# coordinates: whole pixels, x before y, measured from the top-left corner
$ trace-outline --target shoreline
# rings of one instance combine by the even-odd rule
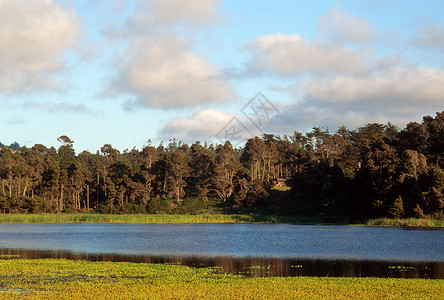
[[[265,215],[257,214],[198,214],[194,215],[174,214],[103,214],[73,213],[62,213],[58,214],[0,214],[0,223],[22,223],[26,224],[41,223],[141,223],[164,224],[203,223],[246,223],[269,224],[321,225],[338,225],[361,226],[399,227],[420,228],[444,228],[444,220],[437,220],[429,218],[388,219],[387,218],[373,219],[369,220],[365,223],[338,223],[324,222],[314,217],[294,216]]]

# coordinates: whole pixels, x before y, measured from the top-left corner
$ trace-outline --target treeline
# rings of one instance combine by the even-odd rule
[[[9,146],[5,145],[4,144],[0,142],[0,149],[4,148],[8,148],[14,151],[20,151],[21,149],[21,147],[19,143],[15,142],[11,143]]]
[[[270,213],[318,217],[325,221],[355,221],[378,217],[405,217],[441,214],[444,206],[444,111],[434,117],[424,117],[422,124],[411,122],[402,130],[389,123],[385,125],[372,123],[351,131],[342,126],[335,134],[316,126],[311,132],[280,136],[269,134],[249,139],[243,148],[234,148],[228,141],[221,145],[195,143],[190,145],[172,140],[168,145],[146,146],[142,149],[120,152],[107,143],[95,154],[85,151],[76,156],[71,139],[65,135],[58,138],[62,145],[57,149],[38,144],[30,148],[22,147],[18,152],[4,147],[0,152],[0,211],[4,213],[26,212],[91,211],[110,213],[197,213],[212,210]]]

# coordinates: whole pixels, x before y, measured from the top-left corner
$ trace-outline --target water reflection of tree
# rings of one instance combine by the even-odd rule
[[[402,278],[423,278],[444,279],[444,262],[416,262],[337,260],[299,259],[253,257],[247,258],[220,257],[174,256],[137,256],[113,254],[99,254],[77,253],[59,250],[53,251],[6,249],[0,249],[0,258],[5,259],[14,259],[21,258],[25,259],[58,258],[77,260],[98,261],[131,262],[161,264],[174,264],[199,268],[206,267],[215,267],[215,272],[240,275],[248,277],[275,277],[298,276],[319,276],[342,277],[379,277]]]

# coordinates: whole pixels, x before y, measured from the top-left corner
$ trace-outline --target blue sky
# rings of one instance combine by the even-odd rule
[[[332,133],[342,124],[353,129],[370,122],[391,122],[402,128],[410,121],[421,122],[423,116],[444,110],[444,1],[397,1],[383,0],[353,1],[280,1],[154,0],[148,1],[0,0],[0,141],[6,145],[16,141],[29,147],[37,143],[58,147],[57,136],[66,135],[73,139],[76,152],[84,150],[94,152],[107,143],[120,150],[144,147],[149,139],[156,145],[174,138],[187,142],[202,141],[219,142],[221,129],[235,120],[248,129],[239,134],[240,141],[262,131],[281,135],[309,131],[314,125],[328,128]],[[259,131],[241,110],[260,91],[276,108],[261,124]]]

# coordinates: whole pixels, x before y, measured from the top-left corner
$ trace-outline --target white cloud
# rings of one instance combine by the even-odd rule
[[[218,10],[220,1],[218,0],[192,0],[188,1],[178,0],[152,0],[148,2],[144,1],[140,1],[141,7],[136,14],[134,20],[137,24],[141,24],[159,26],[165,25],[166,26],[177,24],[179,23],[193,26],[213,22],[217,19],[219,14]]]
[[[365,64],[366,57],[351,49],[334,45],[308,41],[297,35],[293,35],[273,34],[259,37],[249,44],[249,48],[253,51],[254,55],[249,65],[250,71],[276,73],[280,75],[301,75],[305,74],[324,75],[332,73],[354,74],[366,71],[367,68]]]
[[[184,2],[177,0],[166,1],[157,0],[148,2],[139,1],[137,8],[127,23],[125,29],[127,33],[121,36],[128,39],[129,45],[124,62],[120,64],[119,76],[112,81],[111,88],[115,91],[129,93],[132,98],[125,103],[124,107],[129,108],[140,106],[155,108],[170,108],[202,106],[213,103],[225,103],[233,99],[234,94],[230,84],[221,76],[222,71],[207,58],[193,49],[195,36],[197,32],[213,22],[218,16],[218,6],[220,1],[216,0],[207,1],[201,0],[196,0]]]
[[[194,114],[190,117],[177,118],[167,123],[162,129],[159,134],[158,139],[169,139],[176,138],[186,141],[192,141],[209,139],[213,139],[220,130],[229,122],[232,117],[232,115],[218,111],[214,109],[204,109]]]
[[[358,44],[366,44],[370,42],[374,39],[374,31],[369,21],[365,19],[353,16],[349,11],[344,10],[340,10],[338,5],[335,5],[328,13],[320,17],[318,25],[318,28],[322,34],[329,42],[337,44],[345,44],[349,43]]]
[[[161,107],[165,108],[180,107],[190,107],[212,103],[223,103],[229,101],[231,90],[229,85],[218,77],[219,70],[207,59],[190,50],[185,43],[173,38],[156,37],[135,42],[128,52],[135,54],[124,69],[121,80],[124,84],[124,88],[136,95],[137,102],[148,107]]]
[[[64,69],[63,53],[75,44],[80,33],[80,22],[76,15],[71,11],[62,7],[58,4],[48,0],[27,1],[23,0],[0,0],[0,92],[7,93],[21,92],[32,89],[45,88],[54,88],[55,86],[49,75],[53,74]]]
[[[412,116],[394,115],[383,111],[371,110],[367,111],[365,110],[355,109],[351,106],[349,110],[337,110],[307,101],[301,101],[287,105],[283,111],[277,116],[268,122],[267,127],[271,129],[271,132],[283,134],[291,134],[295,131],[305,132],[310,131],[314,127],[319,127],[328,128],[330,132],[335,132],[339,127],[344,126],[352,130],[362,126],[368,123],[378,123],[385,124],[389,121],[398,125],[401,129],[409,122],[413,120],[420,121],[422,116],[418,116],[418,120],[410,118]]]
[[[444,86],[444,70],[433,68],[412,67],[410,68],[396,68],[379,72],[365,76],[355,77],[335,76],[322,81],[316,80],[309,80],[303,81],[297,85],[297,88],[303,90],[306,98],[317,102],[321,102],[326,105],[341,105],[345,106],[354,105],[358,105],[363,108],[371,108],[383,111],[405,112],[407,108],[413,112],[419,107],[431,105],[443,104]]]
[[[85,105],[81,103],[75,104],[67,102],[56,102],[58,103],[47,102],[27,101],[21,106],[25,109],[39,109],[37,110],[53,113],[72,113],[86,115],[98,115],[102,112],[95,111]]]
[[[366,19],[355,17],[348,11],[340,9],[336,4],[329,12],[319,18],[317,29],[319,33],[318,39],[309,40],[302,37],[297,34],[289,35],[279,33],[257,37],[247,45],[247,49],[252,50],[253,56],[249,63],[247,73],[270,73],[285,76],[299,76],[303,75],[322,76],[339,74],[348,75],[362,74],[370,71],[378,62],[375,58],[374,50],[368,46],[377,40],[376,35],[370,22]]]
[[[442,25],[436,24],[437,25],[430,26],[422,30],[414,37],[409,41],[409,43],[416,46],[421,48],[432,49],[438,49],[444,53],[444,29]]]
[[[360,76],[332,76],[321,79],[310,79],[299,82],[286,89],[294,98],[298,100],[281,109],[281,113],[270,121],[266,126],[277,132],[290,133],[294,130],[304,131],[309,130],[314,126],[320,126],[334,131],[340,126],[345,125],[352,129],[374,122],[385,124],[389,121],[402,128],[410,121],[421,121],[422,117],[436,111],[442,111],[444,102],[442,95],[444,95],[444,70],[433,68],[414,67],[404,68],[398,67]]]
[[[260,135],[251,123],[244,117],[240,115],[221,112],[214,109],[204,109],[195,113],[189,117],[178,118],[170,121],[162,128],[157,137],[158,140],[166,140],[174,138],[187,142],[204,141],[215,141],[218,143],[222,143],[226,140],[231,140],[233,144],[238,144],[255,135]],[[227,132],[232,133],[231,129],[235,131],[235,135],[227,134]]]
[[[319,37],[311,42],[297,35],[274,34],[258,37],[248,45],[253,52],[253,57],[249,64],[249,72],[263,73],[264,75],[294,77],[294,83],[288,87],[272,85],[271,89],[282,92],[287,92],[296,100],[282,109],[280,114],[269,121],[266,127],[278,133],[290,133],[294,130],[305,131],[315,126],[329,127],[332,131],[343,125],[354,128],[373,122],[385,123],[389,121],[403,128],[408,121],[421,121],[422,117],[436,111],[442,111],[444,102],[444,70],[436,67],[426,67],[409,62],[406,53],[399,53],[399,45],[390,44],[387,39],[390,33],[377,34],[368,20],[353,16],[350,12],[341,10],[338,6],[334,6],[327,14],[320,17],[318,24]],[[409,40],[410,44],[425,48],[444,49],[444,29],[439,25],[424,29],[416,38]],[[405,46],[405,40],[401,40],[397,43]]]

